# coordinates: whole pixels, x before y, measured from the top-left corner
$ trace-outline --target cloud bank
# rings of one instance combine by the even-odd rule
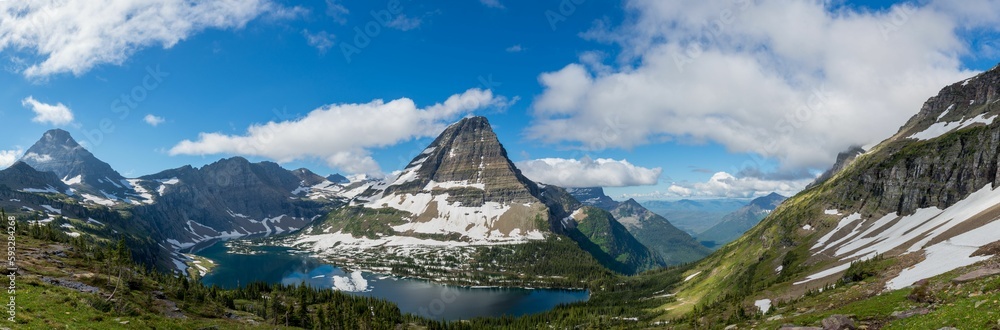
[[[573,159],[548,158],[518,162],[515,164],[524,176],[536,182],[570,188],[593,187],[618,187],[648,185],[656,185],[662,172],[662,168],[645,168],[636,166],[625,160],[604,159],[600,158],[595,160],[585,157],[579,160]]]
[[[328,165],[352,174],[361,173],[376,175],[383,174],[378,164],[371,156],[370,149],[389,146],[412,139],[435,136],[454,120],[478,110],[493,107],[507,107],[508,100],[487,90],[469,89],[463,93],[453,95],[443,102],[422,108],[418,107],[411,99],[405,98],[390,101],[376,100],[362,104],[332,104],[314,110],[301,119],[251,125],[243,135],[229,135],[218,133],[200,133],[197,140],[183,140],[169,150],[169,155],[199,155],[222,154],[265,157],[280,162],[288,162],[301,159],[316,158],[325,160]]]
[[[622,148],[672,141],[687,143],[716,142],[733,152],[758,154],[778,161],[784,171],[830,166],[837,153],[853,145],[865,145],[888,137],[944,86],[977,73],[962,68],[961,58],[972,53],[963,37],[979,30],[995,30],[1000,18],[1000,1],[932,1],[919,7],[906,2],[882,11],[860,10],[823,1],[745,0],[729,1],[684,1],[628,0],[625,24],[615,27],[600,21],[584,36],[597,41],[615,44],[621,48],[618,58],[606,63],[593,53],[585,53],[578,62],[538,76],[544,91],[533,103],[533,123],[525,130],[529,139],[591,150]]]
[[[100,64],[121,64],[132,54],[141,49],[155,46],[170,48],[179,42],[203,30],[211,28],[225,29],[242,27],[250,20],[264,13],[277,17],[293,16],[302,10],[297,8],[288,9],[264,0],[201,0],[185,1],[163,0],[101,0],[79,1],[57,0],[39,0],[35,1],[0,1],[0,51],[15,50],[37,58],[16,60],[24,63],[19,71],[28,78],[43,78],[54,74],[69,73],[80,75]]]

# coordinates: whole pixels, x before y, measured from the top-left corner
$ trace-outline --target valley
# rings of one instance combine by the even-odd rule
[[[694,1],[690,0],[552,1],[496,0],[453,1],[107,0],[0,1],[0,217],[6,224],[5,310],[0,330],[44,329],[583,330],[897,330],[1000,330],[1000,0]]]

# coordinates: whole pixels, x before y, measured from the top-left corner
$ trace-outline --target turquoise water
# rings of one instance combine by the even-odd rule
[[[254,281],[290,284],[306,283],[311,286],[321,288],[346,288],[350,290],[362,289],[351,294],[384,298],[397,304],[401,311],[434,319],[455,320],[478,317],[517,316],[547,311],[561,304],[585,301],[590,297],[586,290],[531,289],[509,288],[473,288],[445,285],[422,280],[400,278],[363,272],[351,274],[336,266],[286,248],[278,247],[255,247],[256,254],[249,255],[228,253],[226,245],[219,243],[196,253],[216,262],[217,266],[212,272],[203,277],[202,282],[208,285],[214,284],[228,289]]]

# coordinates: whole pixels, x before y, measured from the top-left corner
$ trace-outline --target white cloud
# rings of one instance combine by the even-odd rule
[[[480,0],[481,4],[488,7],[493,8],[499,9],[503,9],[506,7],[498,0]]]
[[[664,191],[656,191],[651,193],[637,194],[625,194],[624,197],[650,199],[697,198],[752,198],[764,196],[773,192],[786,196],[792,196],[802,190],[815,179],[814,177],[794,179],[776,179],[746,176],[735,176],[726,172],[718,172],[705,182],[685,183],[673,183]]]
[[[29,96],[22,100],[22,105],[35,113],[35,117],[31,121],[38,123],[56,125],[63,125],[71,123],[74,118],[72,111],[66,106],[61,103],[53,105],[40,102],[33,98],[33,96]]]
[[[517,44],[506,48],[507,53],[508,52],[514,53],[518,52],[521,52],[525,49],[519,44]]]
[[[6,168],[14,164],[21,156],[24,152],[22,149],[18,148],[13,150],[0,150],[0,169]]]
[[[299,159],[312,158],[324,159],[330,166],[352,173],[383,174],[378,165],[371,157],[369,149],[390,146],[404,141],[437,135],[452,121],[480,109],[491,107],[505,107],[509,104],[506,98],[493,95],[490,90],[470,89],[461,94],[453,95],[443,102],[419,109],[411,99],[403,98],[386,102],[378,100],[362,104],[336,104],[324,106],[314,110],[304,117],[294,120],[251,125],[243,135],[227,135],[219,133],[200,133],[197,140],[184,140],[169,150],[170,155],[192,155],[225,154],[266,157],[279,162],[287,162]]]
[[[314,34],[309,32],[308,30],[303,30],[303,34],[305,37],[309,45],[318,49],[320,53],[324,53],[334,45],[334,40],[335,36],[325,31],[320,31]]]
[[[955,4],[951,1],[935,1],[919,8],[905,3],[884,11],[858,11],[843,7],[827,7],[828,1],[682,1],[632,0],[625,4],[633,17],[623,26],[608,29],[599,23],[586,37],[620,45],[620,57],[609,66],[594,62],[594,55],[556,71],[539,75],[544,91],[533,103],[534,122],[525,132],[530,139],[588,149],[627,148],[672,140],[691,143],[716,142],[733,152],[756,153],[779,161],[783,169],[829,167],[837,153],[852,145],[865,145],[889,136],[944,86],[976,74],[962,68],[960,58],[969,52],[961,36],[970,29],[994,29],[1000,10],[999,1],[976,1],[976,6]]]
[[[351,12],[345,7],[336,1],[332,0],[326,0],[327,8],[326,14],[333,19],[333,20],[341,25],[347,24],[347,15]]]
[[[420,18],[407,17],[405,14],[398,14],[395,18],[386,24],[387,27],[392,28],[403,31],[408,31],[419,27],[422,23],[422,19]]]
[[[50,155],[46,154],[42,155],[37,154],[37,153],[32,152],[25,155],[24,154],[24,159],[29,160],[31,160],[35,162],[42,163],[50,161],[54,159]]]
[[[626,160],[600,159],[593,160],[587,157],[578,160],[574,159],[546,158],[515,163],[525,177],[537,182],[564,187],[618,187],[648,185],[655,185],[658,181],[663,169],[659,168],[645,168],[633,165]]]
[[[146,123],[150,125],[155,127],[165,122],[165,118],[157,116],[151,114],[147,114],[143,119]]]
[[[299,13],[299,8],[288,9],[264,0],[223,0],[201,1],[149,0],[99,0],[87,1],[40,0],[36,1],[0,1],[0,50],[14,50],[32,53],[38,57],[22,68],[22,75],[31,78],[41,78],[60,73],[82,74],[95,66],[103,64],[121,64],[137,50],[154,46],[170,48],[180,41],[208,28],[240,28],[252,19],[263,13],[269,13],[278,18]]]

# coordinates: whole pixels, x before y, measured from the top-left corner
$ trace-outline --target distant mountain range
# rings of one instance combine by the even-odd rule
[[[731,213],[724,216],[719,223],[698,235],[698,239],[703,244],[710,247],[716,247],[724,245],[738,238],[755,226],[781,204],[787,198],[775,193],[753,199],[749,204]]]
[[[750,200],[734,199],[701,199],[697,200],[687,199],[672,201],[652,200],[640,202],[644,207],[670,220],[674,226],[694,236],[699,234],[718,224],[727,215],[747,205]]]
[[[584,204],[599,208],[609,212],[616,219],[640,242],[655,252],[669,265],[674,265],[696,261],[708,255],[710,250],[700,244],[688,234],[675,227],[665,218],[645,208],[633,199],[622,202],[615,201],[605,194],[602,188],[598,187],[584,188],[566,189],[570,193]]]
[[[113,235],[103,231],[124,232],[138,241],[145,239],[147,255],[157,258],[156,264],[183,271],[189,261],[181,252],[218,239],[285,234],[293,245],[333,257],[402,253],[396,257],[412,257],[401,252],[440,248],[457,260],[492,251],[492,246],[554,249],[562,254],[551,262],[580,259],[577,266],[589,267],[590,262],[627,275],[669,264],[688,262],[704,255],[702,251],[690,251],[690,237],[675,248],[658,245],[654,252],[632,235],[636,223],[662,223],[672,236],[685,236],[660,217],[648,220],[650,212],[609,210],[584,206],[562,188],[531,182],[512,164],[485,117],[471,117],[451,125],[398,175],[382,181],[358,177],[353,181],[339,174],[322,177],[307,169],[287,170],[272,162],[252,163],[241,157],[223,159],[200,168],[186,166],[136,178],[126,178],[78,144],[65,130],[49,130],[16,164],[0,172],[0,183],[10,197],[0,202],[0,208],[35,213],[32,217],[57,224],[68,233],[91,235]],[[114,228],[88,214],[115,214]],[[511,267],[527,267],[532,260],[513,260]],[[567,250],[563,238],[577,246]],[[385,255],[385,266],[396,261]],[[377,268],[372,260],[364,260],[373,269]],[[343,262],[361,262],[358,257]],[[561,273],[547,269],[553,277]]]

